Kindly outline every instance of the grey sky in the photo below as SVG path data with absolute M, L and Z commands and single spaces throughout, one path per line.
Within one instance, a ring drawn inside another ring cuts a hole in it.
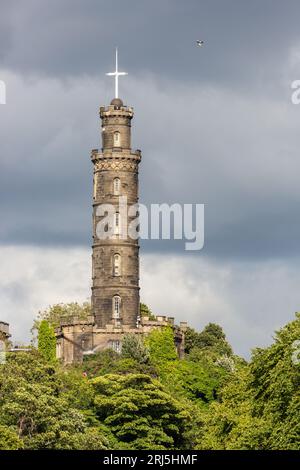
M 122 60 L 132 73 L 149 72 L 163 77 L 187 81 L 227 82 L 229 87 L 257 82 L 264 76 L 273 79 L 278 71 L 278 63 L 284 63 L 287 49 L 299 39 L 298 19 L 300 7 L 299 2 L 292 0 L 285 3 L 275 0 L 255 0 L 251 2 L 232 0 L 190 0 L 186 2 L 175 0 L 154 0 L 150 2 L 139 0 L 112 0 L 108 2 L 96 0 L 55 0 L 51 1 L 31 0 L 24 2 L 13 0 L 1 4 L 1 19 L 2 29 L 1 54 L 3 66 L 24 73 L 36 72 L 42 75 L 60 76 L 99 75 L 111 65 L 111 48 L 116 44 L 122 47 Z M 197 49 L 190 47 L 195 39 L 203 37 L 209 47 L 201 52 L 202 57 L 200 62 Z
M 205 262 L 220 269 L 229 263 L 233 272 L 239 265 L 237 281 L 242 283 L 249 279 L 249 270 L 261 280 L 266 267 L 278 262 L 284 267 L 281 292 L 278 272 L 274 304 L 278 310 L 274 317 L 287 321 L 298 307 L 296 283 L 289 284 L 287 272 L 300 270 L 299 255 L 300 224 L 299 220 L 300 192 L 298 180 L 300 169 L 300 107 L 291 103 L 291 81 L 300 78 L 300 2 L 228 0 L 222 1 L 159 1 L 43 0 L 12 1 L 1 3 L 0 30 L 0 78 L 7 84 L 7 105 L 0 105 L 0 207 L 1 213 L 0 242 L 4 247 L 25 246 L 33 248 L 88 250 L 91 242 L 91 198 L 92 168 L 89 157 L 90 149 L 100 146 L 98 107 L 109 102 L 113 94 L 113 81 L 103 74 L 113 69 L 113 46 L 119 45 L 120 67 L 130 74 L 120 81 L 120 94 L 126 103 L 134 107 L 133 144 L 143 152 L 140 178 L 141 202 L 183 202 L 206 203 L 205 248 L 198 255 L 199 264 Z M 143 243 L 142 253 L 155 257 L 158 252 L 168 257 L 178 256 L 178 263 L 193 263 L 192 255 L 183 252 L 180 243 Z M 253 294 L 237 287 L 234 298 L 231 287 L 222 299 L 234 313 L 241 304 L 240 317 L 251 318 Z M 2 292 L 3 299 L 28 297 L 35 284 L 25 285 L 12 277 L 10 286 Z M 255 309 L 267 311 L 267 292 L 257 287 Z M 273 323 L 267 321 L 262 328 L 262 337 L 269 337 Z M 196 48 L 195 39 L 204 39 L 205 47 Z M 209 303 L 206 318 L 215 317 Z M 260 340 L 253 334 L 249 342 L 254 345 Z M 188 319 L 195 318 L 195 312 L 185 312 Z M 238 338 L 232 322 L 230 335 Z M 157 296 L 154 307 L 163 308 Z M 45 302 L 41 294 L 34 305 Z M 2 317 L 14 308 L 3 309 Z M 27 325 L 34 314 L 30 309 Z M 199 286 L 199 303 L 203 286 Z M 194 267 L 189 279 L 195 278 Z M 60 300 L 58 292 L 52 296 Z

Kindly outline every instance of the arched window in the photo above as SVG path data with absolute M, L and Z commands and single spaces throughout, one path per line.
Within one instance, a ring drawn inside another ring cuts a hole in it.
M 115 254 L 114 256 L 113 263 L 113 275 L 116 276 L 120 276 L 121 274 L 121 256 L 119 254 Z
M 120 217 L 120 213 L 118 212 L 117 211 L 114 215 L 114 234 L 118 235 L 119 233 L 120 235 L 120 228 L 121 224 Z
M 118 319 L 120 318 L 121 308 L 121 300 L 120 296 L 116 295 L 113 298 L 113 317 L 114 319 Z
M 114 178 L 113 183 L 113 191 L 114 195 L 119 195 L 120 191 L 120 178 Z
M 120 134 L 120 132 L 116 131 L 113 136 L 113 141 L 114 147 L 120 147 L 121 143 Z

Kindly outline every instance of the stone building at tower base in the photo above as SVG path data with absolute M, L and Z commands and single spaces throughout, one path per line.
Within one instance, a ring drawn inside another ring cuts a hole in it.
M 99 351 L 111 348 L 117 352 L 121 352 L 123 337 L 128 334 L 136 334 L 145 336 L 155 329 L 160 329 L 172 326 L 174 334 L 174 341 L 178 354 L 181 359 L 184 355 L 184 337 L 187 326 L 187 322 L 181 322 L 179 326 L 175 325 L 173 317 L 157 316 L 154 321 L 146 317 L 142 317 L 139 326 L 134 328 L 125 325 L 117 327 L 109 324 L 102 328 L 96 325 L 94 318 L 91 314 L 87 320 L 81 320 L 75 317 L 67 321 L 62 322 L 60 326 L 56 331 L 57 343 L 57 349 L 56 354 L 57 358 L 62 360 L 64 364 L 68 364 L 76 362 L 82 362 L 84 356 L 94 354 Z

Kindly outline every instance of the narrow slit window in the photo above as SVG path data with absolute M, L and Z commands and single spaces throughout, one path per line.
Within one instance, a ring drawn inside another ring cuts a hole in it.
M 97 171 L 94 175 L 93 190 L 93 198 L 95 201 L 97 194 L 97 187 L 98 177 L 98 173 Z
M 121 133 L 117 131 L 115 132 L 114 133 L 114 147 L 120 147 L 121 141 L 120 134 Z
M 113 182 L 113 189 L 114 195 L 119 195 L 120 191 L 120 180 L 119 178 L 115 178 Z
M 121 308 L 121 300 L 120 296 L 117 295 L 113 297 L 113 317 L 114 319 L 118 319 L 120 318 Z
M 116 212 L 114 216 L 114 232 L 116 235 L 120 234 L 120 213 L 118 212 Z
M 115 254 L 114 257 L 114 261 L 113 272 L 114 276 L 120 276 L 121 274 L 121 256 L 119 254 Z

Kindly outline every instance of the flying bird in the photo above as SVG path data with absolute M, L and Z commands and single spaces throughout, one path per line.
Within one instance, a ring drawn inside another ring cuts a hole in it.
M 200 47 L 204 45 L 204 41 L 202 40 L 197 40 L 197 45 Z

